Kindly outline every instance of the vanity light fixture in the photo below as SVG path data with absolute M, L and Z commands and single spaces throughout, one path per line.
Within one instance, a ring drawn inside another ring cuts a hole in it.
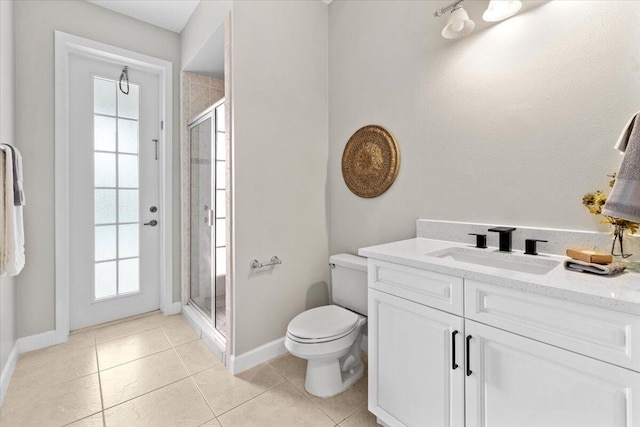
M 483 14 L 483 20 L 489 22 L 496 22 L 501 21 L 510 17 L 516 14 L 520 10 L 522 6 L 522 2 L 519 0 L 490 0 L 487 10 Z
M 475 27 L 474 21 L 470 19 L 462 4 L 464 0 L 457 0 L 438 10 L 434 13 L 434 17 L 440 17 L 450 11 L 450 14 L 447 23 L 441 33 L 444 38 L 449 39 L 457 39 L 465 36 L 471 33 Z M 508 18 L 516 14 L 522 8 L 522 2 L 519 0 L 490 0 L 487 9 L 483 14 L 483 19 L 488 22 L 497 22 Z
M 451 10 L 447 23 L 441 33 L 444 38 L 449 39 L 456 39 L 461 38 L 471 33 L 475 27 L 475 23 L 469 17 L 466 11 L 462 6 L 463 0 L 457 0 L 447 6 L 437 10 L 434 14 L 435 17 L 440 17 L 447 12 Z

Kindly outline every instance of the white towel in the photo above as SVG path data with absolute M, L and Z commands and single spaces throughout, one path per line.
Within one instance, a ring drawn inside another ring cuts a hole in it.
M 630 133 L 626 139 L 626 146 L 623 160 L 616 178 L 614 186 L 602 210 L 603 215 L 635 222 L 640 222 L 640 119 L 635 119 L 627 130 Z
M 14 192 L 13 161 L 12 150 L 8 147 L 4 146 L 0 146 L 0 150 L 5 153 L 0 160 L 1 165 L 2 179 L 0 191 L 2 212 L 4 217 L 2 225 L 3 231 L 2 247 L 0 249 L 0 274 L 5 275 L 14 276 L 20 273 L 24 266 L 25 262 L 24 240 L 23 217 L 23 207 L 14 205 Z
M 623 153 L 625 152 L 634 126 L 638 121 L 638 117 L 640 117 L 640 111 L 632 116 L 624 127 L 614 147 L 617 150 Z
M 582 272 L 610 276 L 619 274 L 626 269 L 626 265 L 622 263 L 618 262 L 611 263 L 602 265 L 602 264 L 589 263 L 573 259 L 567 259 L 564 263 L 565 269 L 572 271 Z

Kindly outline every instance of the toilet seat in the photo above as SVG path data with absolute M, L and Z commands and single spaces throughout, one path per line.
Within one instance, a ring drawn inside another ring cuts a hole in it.
M 295 317 L 289 324 L 287 331 L 287 336 L 291 339 L 297 342 L 310 344 L 328 342 L 340 339 L 350 334 L 360 326 L 360 316 L 348 310 L 336 305 L 328 305 L 311 309 L 304 312 Z

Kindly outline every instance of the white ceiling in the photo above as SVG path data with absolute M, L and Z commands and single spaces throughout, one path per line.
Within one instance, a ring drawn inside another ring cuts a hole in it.
M 160 27 L 179 33 L 181 32 L 197 6 L 201 0 L 87 0 L 87 1 L 114 11 Z

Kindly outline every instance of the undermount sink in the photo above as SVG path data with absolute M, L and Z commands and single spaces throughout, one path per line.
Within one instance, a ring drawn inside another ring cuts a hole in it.
M 459 262 L 470 264 L 503 269 L 520 272 L 539 275 L 543 275 L 548 273 L 560 264 L 558 261 L 547 259 L 538 258 L 534 256 L 500 252 L 489 249 L 478 249 L 459 247 L 448 248 L 428 253 L 424 255 L 447 259 L 452 259 Z

